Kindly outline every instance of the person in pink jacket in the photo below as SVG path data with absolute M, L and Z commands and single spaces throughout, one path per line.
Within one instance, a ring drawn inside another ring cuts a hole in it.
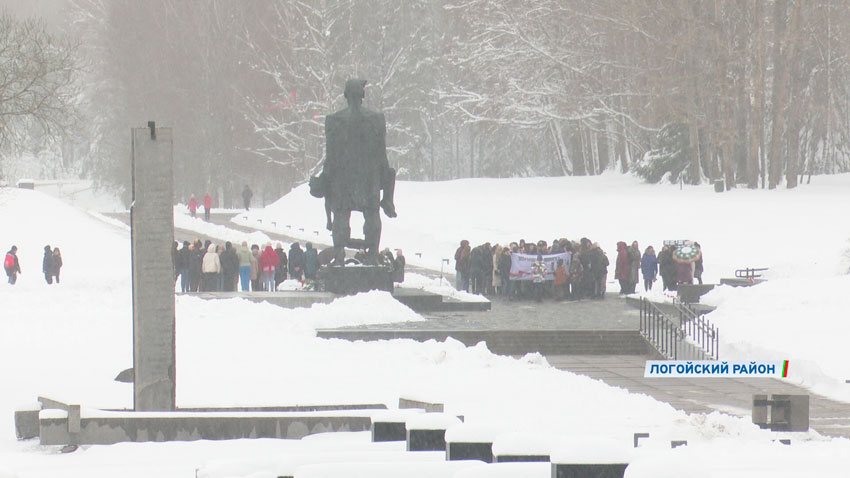
M 199 203 L 197 199 L 194 194 L 192 194 L 189 200 L 188 204 L 188 208 L 192 217 L 194 218 L 196 217 L 196 213 L 199 206 Z
M 276 267 L 279 267 L 279 259 L 276 252 L 272 249 L 271 245 L 266 245 L 260 257 L 259 263 L 260 267 L 261 278 L 263 285 L 263 290 L 270 291 L 275 291 L 275 271 Z

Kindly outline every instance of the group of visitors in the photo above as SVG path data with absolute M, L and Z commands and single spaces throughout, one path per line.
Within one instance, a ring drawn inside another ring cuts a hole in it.
M 60 271 L 63 264 L 61 253 L 58 247 L 51 249 L 50 245 L 44 245 L 43 268 L 43 273 L 47 284 L 50 285 L 54 283 L 59 284 L 60 282 Z
M 306 243 L 306 249 L 302 250 L 299 242 L 292 243 L 287 254 L 280 242 L 273 249 L 271 244 L 266 244 L 261 248 L 257 243 L 250 246 L 244 240 L 240 246 L 227 242 L 223 245 L 217 245 L 208 240 L 203 243 L 197 238 L 193 243 L 183 241 L 182 246 L 175 240 L 172 251 L 172 259 L 175 271 L 175 281 L 180 278 L 181 292 L 200 292 L 235 291 L 241 286 L 241 291 L 275 291 L 281 283 L 289 278 L 301 281 L 314 279 L 318 266 L 318 253 L 310 242 Z
M 528 242 L 520 240 L 504 246 L 487 242 L 472 249 L 468 240 L 462 240 L 455 254 L 457 289 L 481 295 L 498 295 L 510 300 L 525 299 L 541 300 L 547 296 L 557 300 L 604 299 L 609 262 L 607 256 L 598 244 L 585 237 L 576 242 L 564 238 L 552 240 L 551 246 L 547 241 Z M 525 263 L 530 264 L 528 268 L 517 267 L 515 273 L 511 272 L 514 257 L 526 259 Z M 545 263 L 544 256 L 555 256 L 550 264 Z
M 503 246 L 487 242 L 472 248 L 468 240 L 462 240 L 455 253 L 456 289 L 487 296 L 496 295 L 512 300 L 521 299 L 534 299 L 540 301 L 546 296 L 557 300 L 604 299 L 609 263 L 607 255 L 598 244 L 587 238 L 582 238 L 577 242 L 562 238 L 553 240 L 551 245 L 545 241 L 529 242 L 522 240 Z M 614 275 L 619 282 L 621 295 L 634 294 L 641 274 L 645 291 L 650 291 L 660 272 L 664 290 L 676 290 L 679 284 L 692 284 L 695 279 L 702 285 L 703 262 L 699 243 L 679 241 L 664 245 L 657 258 L 653 246 L 647 247 L 641 255 L 638 241 L 633 241 L 630 246 L 621 240 L 618 244 Z M 676 254 L 676 248 L 689 247 L 693 249 L 689 259 L 680 259 Z
M 60 283 L 60 271 L 63 264 L 61 253 L 58 247 L 52 249 L 50 245 L 44 245 L 43 268 L 43 273 L 47 284 Z M 14 244 L 4 257 L 4 269 L 8 279 L 8 283 L 12 285 L 16 284 L 18 274 L 21 274 L 20 262 L 17 254 L 18 248 Z
M 208 192 L 202 198 L 204 210 L 204 217 L 206 221 L 210 221 L 210 213 L 212 205 L 212 198 Z M 193 193 L 192 193 L 188 202 L 187 207 L 190 213 L 191 217 L 195 218 L 198 209 L 201 205 Z

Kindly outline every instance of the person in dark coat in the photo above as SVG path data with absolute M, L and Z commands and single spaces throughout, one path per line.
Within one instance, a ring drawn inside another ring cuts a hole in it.
M 225 250 L 221 253 L 220 258 L 223 281 L 223 291 L 236 291 L 239 271 L 239 258 L 231 242 L 227 241 L 225 244 Z
M 181 292 L 185 293 L 189 291 L 190 284 L 189 271 L 191 259 L 190 243 L 187 241 L 183 241 L 182 248 L 177 252 L 176 267 L 176 273 L 180 278 L 181 288 Z
M 456 287 L 458 290 L 469 291 L 470 279 L 470 262 L 471 248 L 468 240 L 462 240 L 455 254 L 455 258 L 456 264 L 455 268 L 456 272 Z
M 676 277 L 676 264 L 672 256 L 675 246 L 670 246 L 664 245 L 658 256 L 659 268 L 663 286 L 663 290 L 668 290 L 673 291 L 677 290 Z
M 250 209 L 249 208 L 253 194 L 253 193 L 248 185 L 245 185 L 243 189 L 242 194 L 244 204 L 246 211 Z
M 287 279 L 288 267 L 288 260 L 286 252 L 285 252 L 281 243 L 276 244 L 275 252 L 278 256 L 280 266 L 275 269 L 275 286 L 278 287 L 281 283 Z
M 304 259 L 304 268 L 305 278 L 308 280 L 315 280 L 317 271 L 319 266 L 318 259 L 318 254 L 317 250 L 313 248 L 313 244 L 311 242 L 307 242 L 305 246 Z
M 595 294 L 595 287 L 594 272 L 592 268 L 593 263 L 592 258 L 592 242 L 587 238 L 582 238 L 580 242 L 580 253 L 579 257 L 582 268 L 582 280 L 580 297 L 594 298 Z
M 50 245 L 44 246 L 43 267 L 43 273 L 47 284 L 52 284 L 53 282 L 52 278 L 53 266 L 54 261 L 52 249 Z
M 645 290 L 650 291 L 658 273 L 658 261 L 653 247 L 648 245 L 641 259 L 641 270 L 643 277 Z
M 620 295 L 624 295 L 629 293 L 629 260 L 627 246 L 624 241 L 619 241 L 617 244 L 617 256 L 615 268 L 615 278 L 619 281 L 620 287 Z
M 401 249 L 396 250 L 396 256 L 393 262 L 393 282 L 400 283 L 404 282 L 404 269 L 406 264 L 406 260 Z
M 304 253 L 297 241 L 290 246 L 289 259 L 289 274 L 291 278 L 301 281 L 303 279 L 304 267 Z
M 471 293 L 481 295 L 485 295 L 489 293 L 489 287 L 492 282 L 492 256 L 490 247 L 490 243 L 484 243 L 471 250 L 470 261 Z
M 4 259 L 4 268 L 8 278 L 8 283 L 14 285 L 17 279 L 17 274 L 22 273 L 20 267 L 19 260 L 16 254 L 18 248 L 13 245 L 7 253 Z

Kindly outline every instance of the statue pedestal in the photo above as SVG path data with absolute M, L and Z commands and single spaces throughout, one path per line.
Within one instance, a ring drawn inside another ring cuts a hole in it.
M 323 283 L 323 290 L 337 294 L 351 295 L 372 290 L 383 290 L 392 293 L 393 289 L 392 275 L 389 267 L 366 265 L 350 265 L 346 266 L 330 266 L 319 268 L 318 277 Z

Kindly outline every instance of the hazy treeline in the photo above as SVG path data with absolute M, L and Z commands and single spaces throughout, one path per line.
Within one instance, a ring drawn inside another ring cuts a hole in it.
M 690 182 L 725 179 L 727 187 L 793 187 L 806 175 L 850 170 L 848 77 L 850 72 L 850 7 L 840 0 L 598 0 L 585 2 L 556 0 L 348 0 L 237 1 L 233 0 L 69 0 L 69 30 L 81 43 L 84 131 L 74 145 L 80 172 L 108 183 L 128 183 L 129 128 L 151 120 L 174 128 L 178 200 L 210 190 L 226 205 L 235 203 L 243 184 L 250 184 L 262 201 L 271 201 L 318 170 L 324 155 L 323 115 L 343 107 L 342 86 L 347 77 L 368 79 L 366 105 L 387 114 L 390 160 L 404 179 L 439 180 L 463 177 L 597 174 L 607 169 L 636 172 L 652 181 L 668 179 Z

